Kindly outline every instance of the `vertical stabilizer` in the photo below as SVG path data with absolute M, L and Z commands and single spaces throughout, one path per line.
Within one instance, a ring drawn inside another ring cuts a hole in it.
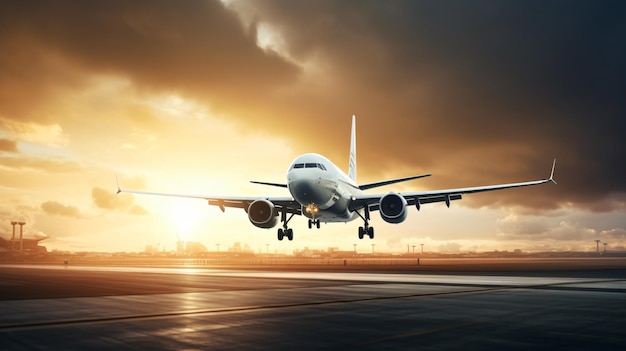
M 356 149 L 356 128 L 355 115 L 353 115 L 352 118 L 351 139 L 350 146 L 349 171 L 348 174 L 350 178 L 356 183 L 357 168 Z

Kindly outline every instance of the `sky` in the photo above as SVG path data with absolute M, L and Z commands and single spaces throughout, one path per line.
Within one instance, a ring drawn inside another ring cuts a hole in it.
M 212 250 L 243 242 L 255 251 L 287 253 L 304 247 L 370 251 L 406 252 L 407 246 L 424 244 L 424 251 L 445 252 L 508 250 L 541 251 L 564 250 L 595 251 L 597 239 L 608 243 L 608 250 L 625 250 L 626 241 L 626 98 L 626 4 L 620 1 L 258 1 L 236 0 L 141 1 L 21 0 L 0 3 L 0 236 L 11 237 L 11 220 L 26 221 L 25 235 L 48 235 L 44 245 L 50 250 L 93 251 L 142 251 L 147 244 L 173 250 L 177 240 L 199 241 Z M 351 116 L 357 116 L 358 181 L 363 183 L 430 172 L 432 177 L 372 190 L 378 192 L 440 189 L 545 179 L 556 157 L 555 184 L 469 195 L 447 207 L 438 203 L 411 210 L 404 224 L 388 224 L 374 213 L 375 240 L 357 240 L 358 222 L 323 225 L 321 230 L 309 230 L 305 218 L 293 218 L 294 242 L 276 240 L 276 230 L 255 228 L 241 209 L 220 210 L 200 200 L 161 198 L 126 194 L 116 195 L 115 172 L 126 189 L 213 195 L 287 196 L 286 190 L 248 183 L 252 180 L 284 183 L 288 165 L 299 153 L 322 153 L 347 172 Z

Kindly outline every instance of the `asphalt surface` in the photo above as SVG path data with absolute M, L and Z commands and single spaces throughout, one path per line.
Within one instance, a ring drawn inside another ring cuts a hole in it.
M 226 350 L 259 349 L 286 350 L 351 349 L 402 349 L 439 350 L 443 349 L 570 350 L 623 350 L 626 345 L 626 270 L 618 267 L 625 262 L 613 262 L 611 267 L 546 270 L 516 270 L 508 273 L 502 269 L 457 273 L 462 267 L 438 274 L 432 270 L 426 274 L 416 271 L 368 271 L 362 267 L 358 272 L 335 269 L 331 271 L 291 268 L 269 270 L 252 268 L 236 270 L 206 269 L 0 265 L 0 350 L 123 350 L 146 349 L 154 350 L 209 349 Z

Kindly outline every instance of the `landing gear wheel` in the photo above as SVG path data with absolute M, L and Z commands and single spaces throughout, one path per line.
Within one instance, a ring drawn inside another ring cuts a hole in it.
M 284 236 L 284 232 L 283 229 L 278 229 L 278 240 L 281 241 L 282 241 Z
M 364 226 L 363 227 L 359 227 L 358 233 L 359 239 L 363 239 L 363 237 L 367 235 L 368 236 L 372 239 L 374 238 L 374 228 L 369 226 L 369 221 L 370 217 L 369 215 L 370 211 L 368 206 L 366 206 L 362 209 L 364 209 L 364 215 L 360 215 L 362 214 L 358 211 L 355 211 L 356 214 L 362 218 L 364 222 Z
M 315 225 L 318 230 L 320 227 L 320 223 L 319 219 L 309 219 L 308 222 L 308 228 L 310 229 Z
M 282 241 L 284 237 L 287 237 L 289 241 L 293 240 L 293 230 L 289 228 L 288 227 L 288 223 L 294 215 L 294 213 L 293 213 L 288 217 L 287 218 L 287 213 L 285 209 L 284 208 L 281 212 L 281 221 L 283 224 L 283 228 L 278 229 L 278 240 Z
M 367 226 L 365 227 L 359 227 L 358 233 L 359 239 L 363 239 L 365 236 L 369 236 L 371 240 L 372 239 L 374 238 L 374 228 L 372 227 Z

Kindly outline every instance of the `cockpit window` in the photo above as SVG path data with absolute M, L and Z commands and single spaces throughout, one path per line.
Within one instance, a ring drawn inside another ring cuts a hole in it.
M 311 168 L 318 168 L 325 171 L 327 170 L 325 166 L 323 164 L 317 163 L 297 163 L 292 166 L 292 169 Z

